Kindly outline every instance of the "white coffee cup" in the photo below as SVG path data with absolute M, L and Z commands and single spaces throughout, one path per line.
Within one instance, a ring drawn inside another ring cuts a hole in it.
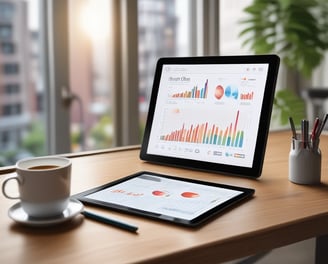
M 6 176 L 2 185 L 2 191 L 5 197 L 12 199 L 20 199 L 22 208 L 30 217 L 37 217 L 41 218 L 52 217 L 59 215 L 67 208 L 69 201 L 70 193 L 71 171 L 71 161 L 63 157 L 54 156 L 50 157 L 29 158 L 21 160 L 16 163 L 16 173 Z M 17 180 L 18 186 L 19 196 L 13 196 L 9 194 L 6 189 L 6 184 L 12 180 Z

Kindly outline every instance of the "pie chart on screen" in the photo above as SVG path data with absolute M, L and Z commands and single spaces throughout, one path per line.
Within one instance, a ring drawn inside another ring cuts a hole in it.
M 181 193 L 181 196 L 185 198 L 195 198 L 199 197 L 199 194 L 194 192 L 185 192 Z
M 168 197 L 169 195 L 170 194 L 166 191 L 159 190 L 155 190 L 151 193 L 155 196 L 162 197 Z
M 217 85 L 215 91 L 215 98 L 220 99 L 221 99 L 224 94 L 224 87 L 223 89 L 222 85 Z
M 225 93 L 226 97 L 230 98 L 228 97 L 230 97 L 234 99 L 238 99 L 238 88 L 236 86 L 228 85 L 225 90 Z

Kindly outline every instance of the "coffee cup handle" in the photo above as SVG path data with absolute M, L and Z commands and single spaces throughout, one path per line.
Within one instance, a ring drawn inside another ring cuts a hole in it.
M 11 176 L 7 176 L 4 180 L 2 184 L 2 192 L 5 197 L 9 199 L 20 199 L 20 197 L 18 196 L 16 197 L 8 195 L 6 191 L 6 184 L 11 180 L 16 180 L 18 184 L 20 184 L 20 180 L 17 175 L 9 175 Z

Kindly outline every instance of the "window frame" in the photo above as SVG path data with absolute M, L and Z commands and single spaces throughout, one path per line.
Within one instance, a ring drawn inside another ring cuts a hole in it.
M 45 97 L 44 107 L 45 111 L 47 154 L 53 154 L 66 153 L 70 152 L 70 133 L 69 124 L 70 116 L 69 109 L 63 103 L 62 90 L 67 88 L 69 83 L 68 39 L 68 0 L 55 0 L 45 1 L 39 0 L 40 10 L 40 25 L 44 25 L 40 29 L 40 41 L 41 53 L 43 54 L 41 63 L 43 82 Z
M 42 38 L 40 43 L 42 48 L 42 53 L 49 56 L 42 56 L 43 81 L 45 89 L 46 129 L 47 152 L 51 154 L 66 153 L 70 152 L 70 119 L 69 106 L 64 104 L 63 92 L 69 92 L 69 48 L 68 29 L 69 13 L 68 8 L 70 0 L 55 0 L 45 1 L 39 0 L 41 24 L 45 26 L 40 29 Z M 120 0 L 111 0 L 112 10 L 112 20 L 115 24 L 113 31 L 114 44 L 111 53 L 111 62 L 115 67 L 111 73 L 112 79 L 111 87 L 113 87 L 112 95 L 114 136 L 114 146 L 121 146 L 139 144 L 140 140 L 140 134 L 138 108 L 139 85 L 138 78 L 138 1 Z M 191 43 L 195 43 L 192 47 L 192 52 L 195 56 L 208 55 L 219 55 L 219 2 L 215 0 L 206 0 L 202 1 L 192 0 L 190 22 L 196 30 L 191 36 Z

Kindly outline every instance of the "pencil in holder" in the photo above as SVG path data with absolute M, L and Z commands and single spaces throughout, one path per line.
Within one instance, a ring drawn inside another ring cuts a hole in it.
M 292 138 L 291 148 L 289 155 L 289 180 L 294 183 L 299 184 L 305 184 L 310 185 L 319 184 L 321 180 L 321 152 L 319 147 L 319 138 L 315 141 L 311 141 L 307 142 L 297 138 Z

